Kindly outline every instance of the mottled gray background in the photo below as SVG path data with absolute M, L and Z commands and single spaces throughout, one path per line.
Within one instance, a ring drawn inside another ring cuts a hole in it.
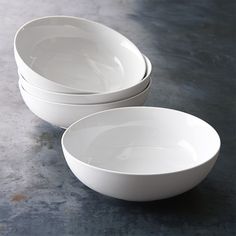
M 0 0 L 0 70 L 1 74 L 0 93 L 0 236 L 21 236 L 98 235 L 171 235 L 175 236 L 192 235 L 236 235 L 236 157 L 235 153 L 236 131 L 236 116 L 235 39 L 236 10 L 234 0 L 169 1 L 153 0 L 122 0 L 118 1 L 106 0 L 93 1 L 85 0 L 27 0 Z M 137 44 L 141 51 L 149 57 L 153 64 L 153 79 L 152 90 L 146 105 L 151 106 L 160 106 L 178 109 L 195 115 L 207 121 L 217 129 L 222 139 L 222 151 L 216 166 L 206 180 L 193 190 L 180 196 L 171 199 L 147 203 L 134 203 L 121 201 L 102 196 L 87 188 L 75 178 L 68 168 L 62 154 L 60 140 L 63 130 L 52 126 L 34 116 L 23 103 L 17 87 L 17 73 L 13 55 L 13 38 L 16 31 L 23 23 L 36 17 L 55 14 L 72 15 L 99 21 L 123 33 Z

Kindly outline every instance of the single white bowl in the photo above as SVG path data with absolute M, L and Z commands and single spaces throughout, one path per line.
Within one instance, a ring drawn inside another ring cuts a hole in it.
M 147 87 L 141 92 L 130 98 L 114 102 L 107 103 L 93 104 L 84 105 L 76 104 L 70 104 L 50 102 L 46 101 L 47 100 L 40 99 L 30 94 L 26 91 L 24 89 L 21 85 L 19 80 L 19 86 L 23 99 L 25 103 L 32 112 L 40 118 L 54 125 L 58 126 L 62 128 L 66 128 L 76 121 L 90 114 L 108 109 L 120 107 L 131 106 L 138 106 L 143 105 L 146 100 L 148 93 L 150 89 L 151 81 Z
M 112 102 L 125 99 L 133 96 L 139 93 L 145 89 L 149 83 L 150 81 L 150 77 L 152 69 L 152 66 L 150 60 L 146 57 L 144 56 L 147 66 L 147 72 L 145 76 L 140 82 L 133 86 L 119 91 L 103 94 L 70 94 L 50 92 L 51 91 L 41 89 L 31 84 L 24 78 L 19 74 L 20 83 L 25 90 L 36 97 L 46 100 L 50 102 L 66 103 L 77 104 L 88 104 L 103 103 Z
M 64 133 L 62 139 L 62 146 L 66 161 L 72 171 L 78 179 L 90 188 L 105 195 L 120 199 L 134 201 L 148 201 L 167 198 L 180 194 L 192 188 L 201 182 L 205 178 L 212 168 L 217 158 L 220 147 L 220 139 L 216 131 L 206 122 L 196 117 L 186 113 L 170 109 L 149 107 L 126 107 L 124 108 L 113 109 L 97 113 L 84 118 L 71 125 Z
M 66 16 L 53 16 L 36 19 L 27 23 L 20 28 L 15 35 L 14 46 L 15 57 L 20 73 L 32 84 L 43 89 L 59 92 L 100 93 L 115 91 L 130 87 L 138 83 L 144 77 L 146 69 L 144 58 L 138 49 L 132 42 L 122 35 L 114 30 L 101 24 L 81 18 Z

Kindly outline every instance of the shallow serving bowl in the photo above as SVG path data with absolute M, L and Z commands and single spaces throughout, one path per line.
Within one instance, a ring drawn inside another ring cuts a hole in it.
M 138 106 L 143 105 L 146 100 L 148 93 L 150 89 L 151 81 L 145 89 L 136 95 L 126 99 L 108 103 L 92 104 L 85 105 L 75 104 L 58 103 L 52 102 L 38 98 L 30 94 L 24 90 L 19 80 L 19 86 L 23 99 L 25 103 L 32 112 L 40 118 L 54 125 L 64 128 L 66 128 L 79 119 L 96 112 L 102 111 L 108 109 L 120 107 L 131 106 Z
M 14 50 L 16 62 L 20 73 L 32 84 L 40 88 L 56 92 L 83 93 L 100 93 L 116 91 L 130 87 L 138 83 L 144 77 L 146 69 L 144 58 L 136 46 L 128 39 L 119 33 L 101 24 L 91 21 L 79 18 L 66 16 L 51 16 L 37 19 L 29 22 L 24 25 L 17 31 L 14 42 Z
M 29 93 L 39 98 L 46 100 L 50 102 L 64 103 L 81 104 L 87 104 L 104 103 L 116 101 L 125 99 L 133 96 L 139 93 L 145 89 L 149 83 L 150 81 L 150 77 L 152 69 L 152 66 L 150 60 L 146 57 L 144 56 L 147 67 L 147 71 L 145 77 L 138 83 L 133 86 L 130 87 L 119 91 L 109 93 L 99 94 L 71 94 L 61 93 L 49 92 L 51 91 L 41 89 L 31 84 L 24 78 L 19 74 L 19 76 L 20 82 L 23 88 Z
M 220 147 L 220 139 L 217 133 L 209 124 L 198 118 L 189 114 L 171 109 L 148 107 L 126 107 L 124 108 L 112 109 L 94 114 L 84 118 L 73 124 L 64 132 L 62 139 L 62 147 L 67 162 L 70 168 L 77 178 L 90 188 L 100 193 L 120 199 L 135 201 L 148 201 L 167 198 L 180 194 L 192 188 L 201 182 L 205 178 L 212 168 L 217 158 Z

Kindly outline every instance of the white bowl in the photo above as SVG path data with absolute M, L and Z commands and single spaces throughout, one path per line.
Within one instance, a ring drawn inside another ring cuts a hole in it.
M 147 97 L 148 93 L 150 89 L 151 81 L 147 87 L 143 91 L 136 95 L 127 99 L 122 100 L 114 102 L 97 104 L 81 105 L 49 102 L 45 100 L 36 97 L 30 94 L 26 91 L 24 89 L 21 85 L 19 80 L 19 86 L 24 102 L 33 113 L 42 119 L 54 125 L 58 126 L 62 128 L 66 128 L 73 123 L 78 120 L 86 116 L 96 112 L 101 111 L 108 109 L 120 107 L 131 106 L 138 106 L 143 105 Z
M 144 58 L 138 49 L 132 42 L 122 35 L 115 31 L 101 24 L 80 18 L 63 16 L 53 16 L 36 19 L 25 24 L 17 31 L 14 42 L 14 48 L 16 63 L 21 74 L 32 84 L 43 89 L 59 92 L 100 93 L 115 91 L 130 87 L 138 83 L 144 76 L 146 69 Z
M 46 100 L 50 102 L 66 103 L 77 104 L 105 103 L 110 102 L 121 100 L 131 97 L 139 93 L 145 89 L 149 83 L 150 81 L 150 77 L 152 69 L 152 66 L 150 60 L 146 57 L 144 56 L 147 66 L 147 72 L 145 76 L 140 82 L 133 86 L 119 91 L 103 94 L 67 94 L 51 92 L 47 90 L 43 90 L 30 84 L 28 81 L 19 74 L 20 83 L 25 90 L 36 97 Z
M 162 108 L 146 107 L 129 107 L 109 110 L 97 113 L 80 120 L 69 127 L 65 132 L 62 138 L 62 147 L 67 162 L 70 168 L 77 178 L 91 189 L 103 194 L 120 199 L 135 201 L 148 201 L 167 198 L 180 194 L 194 187 L 205 178 L 212 168 L 217 158 L 220 147 L 220 139 L 216 131 L 208 124 L 202 120 L 189 114 L 174 110 Z

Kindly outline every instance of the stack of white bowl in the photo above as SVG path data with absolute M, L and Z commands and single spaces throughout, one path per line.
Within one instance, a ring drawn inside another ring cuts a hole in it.
M 19 87 L 24 101 L 31 111 L 43 120 L 63 128 L 66 128 L 79 119 L 96 112 L 118 107 L 143 105 L 147 97 L 151 84 L 150 76 L 152 68 L 149 59 L 143 55 L 133 43 L 121 34 L 101 24 L 83 19 L 74 17 L 58 16 L 37 19 L 27 23 L 20 28 L 16 34 L 14 44 L 14 50 L 16 62 L 18 67 L 19 81 Z

